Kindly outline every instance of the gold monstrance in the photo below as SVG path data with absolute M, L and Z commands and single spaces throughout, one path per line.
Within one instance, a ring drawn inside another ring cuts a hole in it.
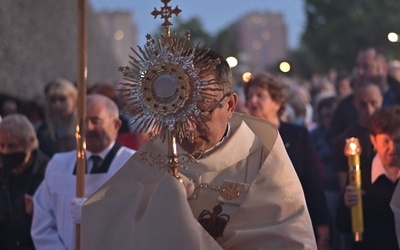
M 160 0 L 165 5 L 159 10 L 155 9 L 151 14 L 156 18 L 160 16 L 164 21 L 162 25 L 166 32 L 161 34 L 161 38 L 156 42 L 149 33 L 146 37 L 147 41 L 143 48 L 138 46 L 136 50 L 131 48 L 135 56 L 130 56 L 130 65 L 119 68 L 128 82 L 122 83 L 125 87 L 122 94 L 130 96 L 128 105 L 122 111 L 133 118 L 132 123 L 138 123 L 136 130 L 140 132 L 149 131 L 151 137 L 160 136 L 163 141 L 167 139 L 168 147 L 167 164 L 169 173 L 178 178 L 178 167 L 182 166 L 177 153 L 177 142 L 185 138 L 193 140 L 193 126 L 188 125 L 203 126 L 208 117 L 198 107 L 198 103 L 212 103 L 221 89 L 216 83 L 210 80 L 202 80 L 201 75 L 215 68 L 220 62 L 216 60 L 208 60 L 205 55 L 210 50 L 197 44 L 193 49 L 190 43 L 190 34 L 188 30 L 182 38 L 175 33 L 171 36 L 169 27 L 173 24 L 168 20 L 174 15 L 178 16 L 181 11 L 177 6 L 173 9 L 168 4 L 171 0 Z M 146 152 L 141 156 L 145 157 L 150 152 Z

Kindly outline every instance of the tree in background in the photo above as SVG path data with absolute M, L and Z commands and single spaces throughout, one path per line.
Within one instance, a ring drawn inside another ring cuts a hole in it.
M 174 26 L 171 27 L 171 32 L 175 32 L 181 36 L 185 34 L 189 29 L 190 33 L 191 42 L 196 45 L 200 42 L 201 44 L 216 50 L 224 56 L 237 56 L 238 53 L 236 43 L 236 34 L 233 30 L 228 27 L 220 31 L 215 35 L 211 35 L 204 27 L 202 21 L 197 17 L 193 17 L 187 20 L 178 17 L 173 19 Z M 153 35 L 153 37 L 159 37 L 160 32 L 164 32 L 164 28 L 160 27 L 156 34 Z
M 176 28 L 177 33 L 181 35 L 185 34 L 185 32 L 189 30 L 190 32 L 190 37 L 193 44 L 196 45 L 200 42 L 203 45 L 209 44 L 212 37 L 208 32 L 204 29 L 202 21 L 197 17 L 193 17 L 186 21 L 185 21 L 180 18 L 176 18 L 176 26 L 173 28 Z
M 197 17 L 193 17 L 186 21 L 178 17 L 179 18 L 174 18 L 173 22 L 173 26 L 171 26 L 171 34 L 172 36 L 175 32 L 176 33 L 180 36 L 184 36 L 187 31 L 190 31 L 190 39 L 193 44 L 196 45 L 200 42 L 202 46 L 207 45 L 209 46 L 211 41 L 212 41 L 212 36 L 204 29 L 202 21 Z M 160 34 L 165 32 L 165 31 L 164 27 L 160 26 L 160 27 L 152 37 L 159 38 Z
M 400 0 L 395 0 L 306 0 L 306 15 L 307 21 L 305 31 L 302 37 L 302 45 L 308 49 L 316 60 L 315 69 L 325 72 L 332 68 L 339 70 L 351 70 L 355 63 L 355 57 L 360 48 L 371 46 L 377 46 L 383 48 L 387 53 L 389 58 L 399 58 L 400 54 L 400 43 L 390 43 L 387 38 L 388 32 L 393 32 L 400 33 Z
M 300 46 L 299 48 L 291 50 L 287 52 L 286 58 L 282 59 L 282 61 L 286 61 L 290 63 L 291 67 L 291 71 L 284 74 L 292 77 L 296 76 L 305 79 L 311 79 L 316 72 L 321 72 L 322 70 L 320 66 L 317 62 L 313 53 L 309 49 L 304 46 Z M 281 73 L 279 66 L 281 62 L 276 62 L 268 67 L 266 70 L 274 74 L 278 74 Z
M 237 58 L 239 53 L 237 46 L 237 35 L 234 30 L 228 27 L 221 30 L 216 35 L 212 35 L 208 33 L 204 27 L 202 21 L 197 17 L 193 17 L 187 20 L 178 17 L 173 20 L 174 25 L 171 29 L 171 32 L 175 32 L 182 37 L 189 29 L 190 33 L 191 42 L 196 46 L 200 41 L 201 46 L 205 46 L 213 49 L 221 53 L 224 57 L 233 56 Z M 233 70 L 233 74 L 235 75 L 235 79 L 241 79 L 241 72 L 237 72 L 236 70 Z M 164 32 L 164 28 L 160 27 L 156 34 L 153 35 L 153 37 L 159 37 L 160 33 Z
M 230 29 L 229 27 L 224 29 L 219 32 L 216 35 L 213 40 L 213 43 L 210 44 L 212 48 L 220 52 L 222 55 L 227 56 L 233 56 L 237 58 L 239 53 L 237 43 L 237 35 L 235 31 L 231 28 Z

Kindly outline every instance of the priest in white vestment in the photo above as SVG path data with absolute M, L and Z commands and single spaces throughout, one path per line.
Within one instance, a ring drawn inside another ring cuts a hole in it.
M 116 249 L 120 250 L 141 249 L 294 249 L 316 249 L 316 243 L 302 188 L 284 147 L 278 131 L 266 121 L 256 118 L 234 113 L 238 95 L 232 92 L 232 79 L 229 67 L 222 57 L 211 51 L 208 56 L 212 59 L 219 58 L 221 62 L 212 73 L 202 75 L 203 79 L 220 82 L 222 90 L 217 101 L 212 105 L 204 104 L 201 108 L 203 114 L 207 114 L 209 119 L 205 122 L 205 126 L 195 126 L 194 141 L 185 138 L 178 148 L 178 154 L 202 152 L 205 156 L 196 163 L 184 162 L 184 167 L 178 170 L 183 183 L 166 171 L 165 166 L 160 166 L 161 159 L 168 154 L 168 144 L 159 139 L 147 144 L 128 160 L 124 166 L 92 196 L 85 203 L 82 210 L 82 249 Z

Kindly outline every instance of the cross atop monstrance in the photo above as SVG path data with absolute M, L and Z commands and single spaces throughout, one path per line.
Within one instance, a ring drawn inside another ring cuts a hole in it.
M 162 0 L 160 1 L 164 3 L 164 5 L 165 6 L 161 7 L 161 10 L 157 10 L 155 7 L 154 10 L 151 14 L 155 17 L 153 18 L 156 19 L 159 14 L 162 17 L 160 18 L 165 20 L 163 24 L 160 26 L 164 26 L 165 29 L 168 37 L 170 36 L 170 28 L 169 28 L 172 24 L 169 20 L 172 16 L 174 13 L 177 17 L 181 11 L 177 5 L 172 11 L 172 7 L 167 5 L 171 0 Z

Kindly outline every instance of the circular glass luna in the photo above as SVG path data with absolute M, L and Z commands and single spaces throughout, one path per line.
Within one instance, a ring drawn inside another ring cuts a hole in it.
M 173 101 L 176 97 L 176 95 L 178 92 L 179 83 L 175 76 L 171 75 L 167 73 L 163 73 L 163 74 L 158 75 L 154 80 L 152 84 L 152 89 L 154 98 L 158 101 L 162 103 L 167 103 Z

